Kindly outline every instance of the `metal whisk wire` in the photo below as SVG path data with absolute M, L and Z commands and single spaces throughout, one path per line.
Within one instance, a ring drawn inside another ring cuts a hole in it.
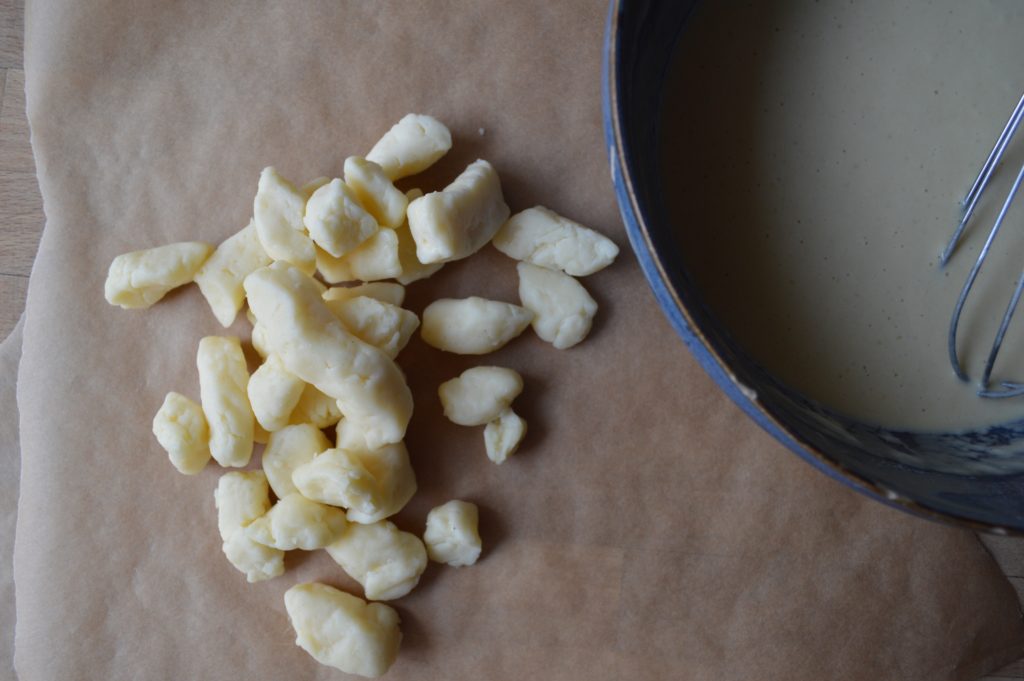
M 940 258 L 940 265 L 945 265 L 956 249 L 982 195 L 988 185 L 1006 150 L 1024 119 L 1024 93 L 1020 99 L 962 203 L 963 213 L 951 239 Z M 965 382 L 969 378 L 959 362 L 956 340 L 960 318 L 967 299 L 995 239 L 1024 180 L 1024 165 L 1022 165 L 1014 183 L 963 286 L 952 315 L 947 342 L 950 361 L 957 376 Z M 988 385 L 992 370 L 1010 322 L 1024 289 L 1024 270 L 1022 270 L 987 359 L 978 395 L 989 398 L 1002 398 L 1024 395 L 1024 383 L 1004 381 L 999 389 L 989 389 Z

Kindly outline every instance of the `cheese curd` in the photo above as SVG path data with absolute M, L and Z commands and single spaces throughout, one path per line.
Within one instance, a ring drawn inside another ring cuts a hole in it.
M 297 468 L 292 475 L 293 484 L 304 497 L 323 503 L 346 508 L 349 522 L 372 523 L 395 514 L 407 503 L 416 490 L 415 476 L 404 444 L 396 443 L 373 451 L 361 450 L 330 449 L 316 456 L 312 461 Z
M 416 243 L 418 260 L 425 264 L 457 260 L 473 254 L 487 243 L 509 217 L 510 211 L 503 198 L 500 182 L 496 171 L 487 161 L 477 160 L 469 165 L 455 180 L 442 191 L 429 193 L 411 202 L 407 210 L 410 231 Z
M 202 408 L 208 422 L 210 437 L 210 453 L 222 467 L 242 467 L 248 463 L 253 450 L 254 418 L 247 395 L 248 373 L 245 359 L 238 338 L 209 336 L 200 340 L 197 355 L 197 360 Z
M 379 165 L 389 179 L 394 180 L 421 172 L 441 158 L 452 146 L 451 134 L 446 126 L 432 116 L 410 113 L 405 116 L 388 131 L 374 146 L 365 158 Z
M 368 603 L 357 597 L 323 584 L 306 583 L 294 586 L 287 590 L 284 597 L 285 605 L 291 624 L 296 633 L 296 644 L 322 664 L 333 667 L 345 673 L 374 678 L 382 676 L 396 660 L 402 636 L 399 627 L 399 616 L 392 607 L 379 603 Z
M 560 272 L 521 262 L 517 266 L 519 278 L 519 295 L 523 306 L 533 313 L 532 326 L 537 335 L 558 349 L 567 349 L 577 344 L 585 338 L 591 329 L 593 319 L 597 311 L 597 304 L 582 285 L 576 279 Z
M 272 167 L 266 167 L 261 173 L 253 206 L 253 218 L 257 233 L 264 250 L 272 259 L 291 263 L 307 274 L 315 272 L 315 257 L 314 244 L 306 233 L 303 221 L 306 200 L 301 193 Z
M 253 521 L 244 529 L 249 538 L 261 544 L 286 551 L 295 549 L 312 550 L 323 548 L 337 539 L 349 525 L 343 510 L 307 499 L 297 492 L 282 498 L 265 514 Z
M 507 409 L 494 420 L 488 423 L 484 431 L 485 448 L 488 458 L 496 464 L 500 464 L 516 452 L 527 431 L 526 421 L 514 413 L 511 409 Z
M 364 451 L 369 449 L 365 440 L 365 436 L 357 423 L 350 419 L 342 418 L 336 425 L 335 432 L 337 448 L 351 451 Z
M 221 475 L 214 493 L 215 506 L 218 512 L 218 529 L 223 539 L 229 537 L 236 529 L 243 528 L 267 512 L 270 507 L 269 487 L 265 474 L 261 471 L 232 471 Z
M 261 516 L 271 507 L 267 481 L 262 471 L 229 472 L 221 476 L 214 494 L 215 505 L 218 512 L 218 528 L 223 541 L 222 549 L 231 564 L 246 575 L 249 582 L 262 581 L 282 574 L 284 569 L 284 552 L 258 543 L 249 538 L 244 530 L 248 525 Z
M 222 551 L 232 566 L 246 575 L 247 582 L 252 583 L 271 579 L 284 573 L 284 552 L 264 545 L 254 541 L 247 536 L 244 531 L 238 530 L 222 543 Z
M 319 428 L 309 423 L 289 425 L 271 434 L 262 456 L 261 464 L 270 486 L 276 496 L 281 499 L 298 491 L 292 481 L 292 474 L 295 469 L 313 460 L 316 455 L 330 448 L 330 442 Z
M 459 354 L 485 354 L 495 351 L 520 334 L 532 321 L 533 313 L 522 307 L 513 304 L 476 297 L 462 299 L 439 299 L 430 304 L 423 312 L 421 336 L 426 343 L 438 349 Z
M 556 269 L 573 276 L 585 276 L 596 272 L 612 263 L 620 251 L 616 244 L 606 237 L 541 206 L 537 206 L 515 214 L 507 221 L 493 238 L 493 244 L 501 252 L 512 258 L 550 269 Z
M 398 241 L 398 256 L 402 272 L 397 278 L 398 282 L 404 285 L 429 277 L 443 267 L 443 262 L 424 264 L 419 261 L 416 252 L 417 247 L 406 218 L 396 230 Z M 412 189 L 405 193 L 410 202 L 422 196 L 423 192 L 418 189 Z
M 359 247 L 339 259 L 320 249 L 316 253 L 317 268 L 325 280 L 332 284 L 353 281 L 369 282 L 397 277 L 401 274 L 401 265 L 398 255 L 398 238 L 395 230 L 382 228 L 372 237 L 363 242 Z
M 360 203 L 356 194 L 351 187 L 339 179 L 335 179 L 315 190 L 306 205 L 303 222 L 315 244 L 334 257 L 340 257 L 354 250 L 377 232 L 379 228 L 377 220 Z
M 477 506 L 457 499 L 430 510 L 422 539 L 385 520 L 401 511 L 418 489 L 404 440 L 413 409 L 412 394 L 396 359 L 418 327 L 425 343 L 446 352 L 475 355 L 497 351 L 532 323 L 538 335 L 561 349 L 579 342 L 588 334 L 597 305 L 572 275 L 587 275 L 611 263 L 619 251 L 612 241 L 539 205 L 510 218 L 496 169 L 484 159 L 471 163 L 442 192 L 400 191 L 393 182 L 430 166 L 451 148 L 451 133 L 430 116 L 409 114 L 390 129 L 365 156 L 345 158 L 343 179 L 317 178 L 297 188 L 269 166 L 260 173 L 250 223 L 216 247 L 191 241 L 117 256 L 104 283 L 107 301 L 123 307 L 148 307 L 176 286 L 195 280 L 220 324 L 230 327 L 247 301 L 252 347 L 263 361 L 250 377 L 238 338 L 210 336 L 200 339 L 197 354 L 201 405 L 176 392 L 168 393 L 152 421 L 153 434 L 179 472 L 192 475 L 201 471 L 211 457 L 227 468 L 248 466 L 256 442 L 265 443 L 259 469 L 224 473 L 213 492 L 223 554 L 252 583 L 283 574 L 285 551 L 323 549 L 362 587 L 367 600 L 395 600 L 415 589 L 430 559 L 456 566 L 474 565 L 482 552 Z M 286 590 L 285 605 L 299 645 L 318 661 L 347 673 L 377 678 L 395 661 L 401 640 L 398 614 L 386 605 L 368 602 L 323 584 L 307 583 Z M 437 391 L 447 419 L 464 426 L 482 426 L 487 457 L 499 465 L 516 452 L 528 429 L 511 407 L 524 388 L 516 370 L 479 365 L 440 385 Z M 446 263 L 470 256 L 492 240 L 500 251 L 518 260 L 520 305 L 477 297 L 433 300 L 420 317 L 403 306 L 406 284 L 431 276 Z M 321 429 L 336 425 L 333 445 Z
M 395 228 L 404 222 L 408 200 L 407 196 L 395 187 L 379 165 L 371 161 L 357 157 L 348 157 L 344 163 L 345 182 L 352 188 L 359 202 L 376 220 L 382 227 Z
M 332 543 L 325 547 L 327 552 L 350 576 L 362 585 L 367 599 L 380 601 L 393 600 L 408 594 L 416 585 L 427 564 L 427 553 L 422 541 L 414 534 L 401 531 L 389 521 L 379 521 L 371 524 L 352 524 Z
M 312 385 L 306 384 L 298 401 L 289 418 L 289 424 L 311 424 L 319 428 L 325 428 L 336 424 L 343 416 L 337 400 L 327 395 Z
M 444 409 L 445 416 L 454 423 L 465 426 L 475 426 L 487 424 L 499 417 L 522 391 L 523 381 L 520 375 L 512 369 L 494 366 L 481 366 L 468 369 L 458 376 L 441 384 L 437 390 Z
M 313 281 L 295 268 L 280 262 L 251 274 L 246 280 L 245 286 L 250 306 L 259 321 L 266 326 L 270 350 L 280 356 L 288 370 L 337 400 L 343 414 L 358 421 L 365 431 L 368 444 L 374 448 L 402 440 L 413 409 L 412 395 L 398 366 L 383 352 L 348 333 L 330 311 Z
M 124 309 L 143 309 L 149 307 L 161 299 L 172 289 L 192 281 L 196 272 L 211 254 L 213 247 L 203 242 L 180 242 L 119 255 L 111 262 L 103 291 L 107 301 Z
M 265 361 L 250 377 L 247 388 L 248 397 L 254 415 L 258 423 L 269 432 L 277 431 L 287 425 L 291 414 L 304 391 L 305 383 L 285 368 L 283 363 L 277 355 L 270 354 Z
M 152 430 L 161 447 L 166 451 L 171 462 L 178 471 L 187 475 L 197 474 L 205 467 L 210 458 L 208 425 L 200 404 L 176 392 L 169 392 L 153 419 Z
M 244 301 L 243 280 L 252 272 L 272 262 L 260 243 L 254 224 L 250 221 L 249 225 L 222 242 L 196 273 L 194 279 L 219 323 L 226 328 L 233 323 Z
M 342 286 L 336 286 L 328 289 L 322 294 L 323 299 L 329 303 L 333 301 L 343 301 L 358 297 L 367 297 L 401 307 L 405 297 L 405 288 L 402 284 L 391 282 L 372 282 L 350 287 Z
M 457 500 L 453 500 L 431 510 L 428 514 L 423 540 L 431 560 L 453 566 L 466 566 L 474 564 L 478 559 L 482 549 L 482 544 L 478 531 L 478 507 L 473 503 Z
M 265 360 L 271 354 L 267 345 L 266 332 L 263 326 L 256 322 L 254 316 L 251 315 L 251 311 L 246 311 L 253 324 L 250 336 L 250 342 L 253 348 L 261 358 Z
M 394 359 L 405 346 L 419 325 L 419 318 L 412 312 L 397 306 L 367 297 L 356 297 L 346 300 L 326 300 L 328 307 L 343 324 L 348 332 L 363 341 L 383 351 L 389 358 Z

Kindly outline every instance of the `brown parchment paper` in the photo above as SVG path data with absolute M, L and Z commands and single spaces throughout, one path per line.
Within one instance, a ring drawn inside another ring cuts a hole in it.
M 904 516 L 855 495 L 801 463 L 754 426 L 715 389 L 665 323 L 631 255 L 615 208 L 601 131 L 599 76 L 605 2 L 206 2 L 33 0 L 27 5 L 26 67 L 28 112 L 48 222 L 30 287 L 19 389 L 23 467 L 15 562 L 17 597 L 16 663 L 22 681 L 89 679 L 337 679 L 294 645 L 281 594 L 298 581 L 319 580 L 360 591 L 323 552 L 289 554 L 286 576 L 249 586 L 221 555 L 211 495 L 220 472 L 213 465 L 196 478 L 176 474 L 150 434 L 150 420 L 168 389 L 198 395 L 194 358 L 200 336 L 222 332 L 194 287 L 175 293 L 147 312 L 127 312 L 107 306 L 101 293 L 107 265 L 117 253 L 183 239 L 221 240 L 248 222 L 258 170 L 269 163 L 296 181 L 340 172 L 344 156 L 363 152 L 406 111 L 432 113 L 452 127 L 456 148 L 434 170 L 404 185 L 438 189 L 477 156 L 495 163 L 513 211 L 543 203 L 611 235 L 624 250 L 615 266 L 584 281 L 602 308 L 591 338 L 572 351 L 558 352 L 528 333 L 486 359 L 443 355 L 415 340 L 400 358 L 418 402 L 407 439 L 421 489 L 396 523 L 420 532 L 428 509 L 452 497 L 479 503 L 485 554 L 472 568 L 429 567 L 416 591 L 397 603 L 405 639 L 390 679 L 970 679 L 1018 655 L 1023 633 L 1016 596 L 972 535 Z M 523 374 L 527 388 L 515 405 L 531 426 L 521 453 L 499 468 L 484 456 L 481 429 L 460 428 L 443 420 L 435 389 L 440 382 L 480 362 L 511 366 Z M 408 304 L 418 312 L 431 298 L 474 294 L 515 301 L 514 263 L 489 248 L 409 288 Z
M 0 344 L 0 680 L 13 680 L 15 676 L 14 665 L 15 594 L 13 574 L 13 555 L 19 484 L 20 458 L 18 431 L 18 417 L 15 386 L 22 345 L 22 320 Z

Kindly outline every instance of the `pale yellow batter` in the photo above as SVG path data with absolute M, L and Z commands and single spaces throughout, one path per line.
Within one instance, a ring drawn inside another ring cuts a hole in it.
M 966 240 L 945 270 L 938 267 L 938 255 L 958 220 L 958 205 L 1024 88 L 1024 0 L 821 0 L 710 0 L 700 4 L 682 38 L 663 113 L 663 158 L 666 190 L 685 259 L 710 306 L 745 349 L 783 380 L 843 413 L 884 425 L 933 431 L 965 428 L 1024 418 L 1024 400 L 983 400 L 954 376 L 947 359 L 946 336 L 950 314 L 967 272 L 1024 157 L 1024 130 L 1020 134 L 975 218 Z M 976 379 L 1024 259 L 1024 196 L 1020 197 L 967 306 L 959 337 L 966 368 Z M 1024 310 L 1020 310 L 996 366 L 994 379 L 1024 379 Z

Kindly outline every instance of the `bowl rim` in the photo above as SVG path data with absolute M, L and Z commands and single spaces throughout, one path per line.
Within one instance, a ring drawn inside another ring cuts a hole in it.
M 1024 529 L 990 523 L 954 513 L 940 510 L 919 502 L 868 477 L 849 469 L 790 430 L 762 405 L 753 390 L 742 383 L 703 333 L 680 296 L 651 238 L 646 216 L 638 201 L 630 160 L 630 149 L 622 130 L 622 108 L 620 100 L 622 81 L 619 59 L 621 38 L 620 21 L 626 0 L 610 0 L 605 31 L 602 66 L 602 110 L 605 141 L 617 203 L 632 248 L 661 310 L 703 369 L 741 410 L 770 435 L 802 459 L 831 478 L 874 500 L 910 514 L 946 524 L 998 535 L 1024 535 Z

